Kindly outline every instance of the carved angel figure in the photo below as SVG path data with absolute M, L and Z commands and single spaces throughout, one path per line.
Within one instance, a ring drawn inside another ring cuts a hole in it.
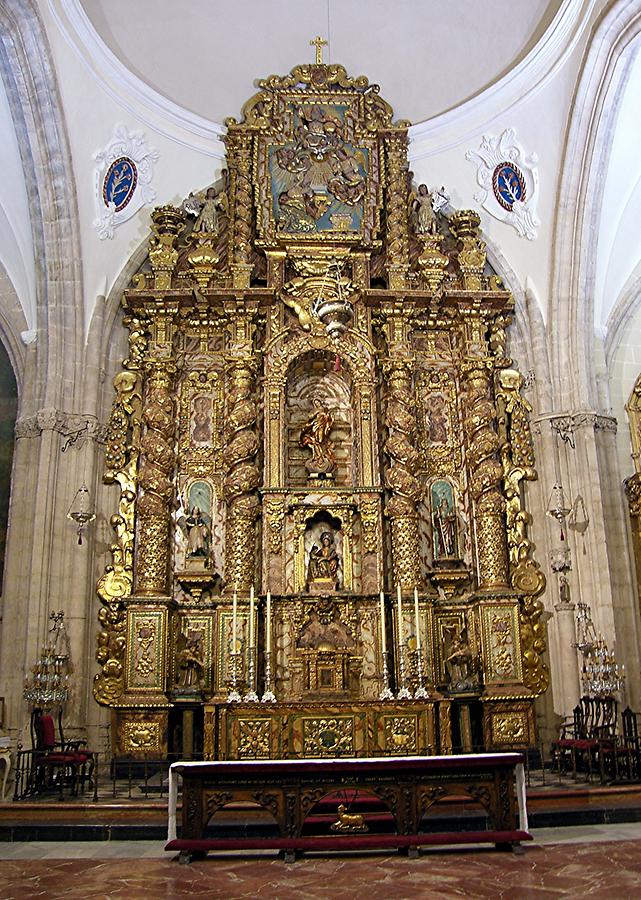
M 215 188 L 211 187 L 205 191 L 195 194 L 191 191 L 188 197 L 183 203 L 183 210 L 189 215 L 196 216 L 193 231 L 198 232 L 204 232 L 217 235 L 219 228 L 219 211 L 226 213 L 228 209 L 227 195 L 224 190 L 217 194 Z

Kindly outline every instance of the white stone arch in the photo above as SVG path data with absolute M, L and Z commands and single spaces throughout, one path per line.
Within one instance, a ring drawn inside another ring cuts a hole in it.
M 24 312 L 12 283 L 2 264 L 0 262 L 0 338 L 9 356 L 18 388 L 18 397 L 20 402 L 24 380 L 27 350 L 20 335 L 27 330 L 27 323 Z
M 554 324 L 550 331 L 550 353 L 555 405 L 561 408 L 594 408 L 598 402 L 594 353 L 594 298 L 596 263 L 594 241 L 598 231 L 612 134 L 641 32 L 641 0 L 618 0 L 610 5 L 597 23 L 585 54 L 581 74 L 574 97 L 559 187 L 558 212 L 554 241 L 553 273 L 548 322 Z M 575 365 L 567 366 L 567 359 L 572 359 Z
M 37 360 L 38 372 L 34 384 L 34 406 L 77 407 L 81 400 L 82 380 L 75 377 L 82 364 L 84 338 L 80 242 L 75 185 L 68 138 L 47 36 L 34 0 L 0 0 L 0 73 L 4 81 L 19 144 L 29 202 L 36 269 L 36 325 L 38 336 Z

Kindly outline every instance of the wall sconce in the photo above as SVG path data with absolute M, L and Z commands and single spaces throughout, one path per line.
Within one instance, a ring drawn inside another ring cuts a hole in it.
M 85 526 L 96 518 L 88 489 L 83 481 L 83 483 L 76 493 L 67 514 L 67 518 L 75 522 L 77 526 L 78 544 L 82 546 L 82 540 L 83 530 Z

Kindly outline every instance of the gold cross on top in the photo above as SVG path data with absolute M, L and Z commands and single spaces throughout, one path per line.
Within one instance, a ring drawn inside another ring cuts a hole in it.
M 310 46 L 315 46 L 316 50 L 316 64 L 323 64 L 322 53 L 322 47 L 328 45 L 328 41 L 324 40 L 318 35 L 314 40 L 310 40 Z

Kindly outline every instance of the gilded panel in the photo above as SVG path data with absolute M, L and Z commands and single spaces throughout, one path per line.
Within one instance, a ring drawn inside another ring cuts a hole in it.
M 272 757 L 271 736 L 272 721 L 270 717 L 239 717 L 237 721 L 238 732 L 237 747 L 237 758 L 242 759 L 268 759 Z
M 146 610 L 133 608 L 127 611 L 127 678 L 126 687 L 128 691 L 163 691 L 165 688 L 163 675 L 166 669 L 165 660 L 166 628 L 166 610 Z
M 165 712 L 142 711 L 118 711 L 113 714 L 114 751 L 118 755 L 137 758 L 148 757 L 160 758 L 166 754 L 166 732 L 167 716 Z
M 498 684 L 504 682 L 518 682 L 522 680 L 522 667 L 517 602 L 501 604 L 484 604 L 481 608 L 481 619 L 485 680 L 486 684 Z
M 321 757 L 354 756 L 363 745 L 362 723 L 357 715 L 304 716 L 296 719 L 293 724 L 291 742 L 293 747 L 300 752 L 302 756 L 312 758 Z
M 233 615 L 232 606 L 227 607 L 219 607 L 217 613 L 217 631 L 215 657 L 215 692 L 222 693 L 227 692 L 232 676 L 232 662 L 231 657 L 233 641 Z M 249 609 L 239 608 L 237 614 L 236 651 L 239 655 L 237 674 L 237 681 L 240 689 L 245 687 L 247 654 L 249 634 Z
M 383 747 L 386 753 L 392 755 L 407 755 L 419 752 L 419 717 L 417 713 L 412 715 L 386 715 L 381 717 L 382 721 L 384 741 Z

